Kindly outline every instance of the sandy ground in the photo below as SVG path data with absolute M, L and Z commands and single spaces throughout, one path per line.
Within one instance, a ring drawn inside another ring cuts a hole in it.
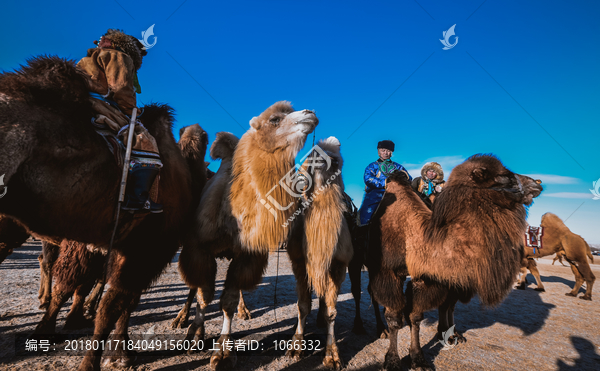
M 450 350 L 444 350 L 436 340 L 437 311 L 426 313 L 421 332 L 421 342 L 427 359 L 439 370 L 600 370 L 600 292 L 597 283 L 592 302 L 565 296 L 575 282 L 569 267 L 550 265 L 552 259 L 540 259 L 538 264 L 546 290 L 543 294 L 533 290 L 534 283 L 525 291 L 514 290 L 497 309 L 484 309 L 476 298 L 466 305 L 459 303 L 456 309 L 457 331 L 464 333 L 468 341 Z M 321 369 L 323 350 L 310 352 L 298 362 L 286 358 L 283 351 L 274 349 L 274 341 L 290 339 L 296 319 L 296 299 L 294 278 L 285 252 L 271 254 L 269 266 L 262 283 L 255 291 L 245 295 L 246 302 L 252 313 L 252 319 L 248 321 L 236 319 L 233 326 L 237 339 L 260 340 L 261 350 L 239 353 L 237 370 L 294 370 Z M 41 251 L 41 244 L 33 242 L 18 249 L 0 267 L 0 370 L 75 370 L 83 358 L 76 351 L 60 356 L 50 353 L 34 353 L 15 348 L 15 339 L 30 334 L 42 316 L 37 297 L 39 274 L 37 257 Z M 375 337 L 375 319 L 366 289 L 367 273 L 363 272 L 362 314 L 368 334 L 359 336 L 351 332 L 354 315 L 354 306 L 349 279 L 345 281 L 339 298 L 336 331 L 342 357 L 348 370 L 379 370 L 389 341 Z M 155 339 L 184 339 L 186 329 L 171 330 L 170 324 L 185 300 L 188 290 L 178 277 L 177 256 L 155 285 L 144 295 L 130 322 L 130 333 L 134 339 L 154 326 Z M 209 354 L 207 350 L 191 355 L 176 350 L 151 353 L 140 351 L 131 370 L 209 370 Z M 207 345 L 218 337 L 221 325 L 219 308 L 217 300 L 209 306 L 207 313 Z M 308 319 L 307 338 L 324 343 L 326 331 L 316 327 L 317 300 L 313 300 L 313 310 Z M 399 350 L 401 357 L 408 354 L 409 331 L 406 326 L 399 333 Z M 221 262 L 217 279 L 217 298 L 221 291 L 227 262 Z M 68 309 L 65 305 L 59 316 L 57 327 L 60 333 Z M 600 264 L 592 266 L 596 275 L 600 278 Z M 70 333 L 71 338 L 90 339 L 83 336 Z M 91 333 L 91 328 L 77 333 Z M 534 282 L 533 277 L 528 275 L 529 282 Z

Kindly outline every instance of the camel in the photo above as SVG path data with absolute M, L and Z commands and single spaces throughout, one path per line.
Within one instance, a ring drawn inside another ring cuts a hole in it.
M 70 312 L 67 316 L 63 329 L 67 330 L 83 328 L 89 326 L 89 318 L 95 314 L 95 307 L 104 289 L 103 269 L 106 262 L 106 251 L 89 244 L 72 241 L 63 240 L 60 249 L 60 255 L 51 249 L 44 247 L 44 261 L 50 268 L 50 273 L 54 265 L 54 274 L 57 280 L 52 295 L 51 305 L 38 325 L 36 332 L 46 334 L 55 333 L 56 318 L 61 307 L 70 297 L 74 297 Z M 179 146 L 183 155 L 192 170 L 203 158 L 202 154 L 206 151 L 207 137 L 206 133 L 198 124 L 181 128 Z M 87 301 L 84 300 L 94 286 L 93 292 L 89 296 Z M 202 169 L 198 168 L 193 170 L 200 173 Z M 54 259 L 56 263 L 52 260 L 54 255 L 58 257 Z M 80 269 L 72 269 L 73 265 Z M 84 316 L 87 310 L 89 316 Z M 191 162 L 190 159 L 197 159 Z
M 453 170 L 442 193 L 437 197 L 431 212 L 413 191 L 406 175 L 402 172 L 391 175 L 388 180 L 386 193 L 370 224 L 369 251 L 367 262 L 369 268 L 371 289 L 375 299 L 385 307 L 385 315 L 390 331 L 390 344 L 385 357 L 384 367 L 388 369 L 399 368 L 401 364 L 397 347 L 397 335 L 405 317 L 411 329 L 410 367 L 415 370 L 431 370 L 421 348 L 419 338 L 420 325 L 424 311 L 440 308 L 438 337 L 454 325 L 453 312 L 457 301 L 467 302 L 477 294 L 485 306 L 498 305 L 509 292 L 519 269 L 523 253 L 523 236 L 526 226 L 526 207 L 542 192 L 541 182 L 509 171 L 496 157 L 489 155 L 474 155 Z M 403 287 L 408 274 L 412 278 L 404 294 Z M 455 334 L 451 341 L 464 341 L 463 335 Z
M 204 339 L 204 310 L 214 297 L 216 266 L 215 257 L 227 255 L 232 258 L 221 298 L 221 307 L 224 315 L 223 330 L 218 341 L 219 350 L 213 353 L 210 364 L 214 368 L 232 368 L 236 362 L 235 351 L 223 347 L 224 342 L 231 340 L 231 322 L 239 299 L 238 290 L 251 290 L 257 286 L 268 263 L 268 253 L 286 243 L 297 281 L 299 321 L 294 341 L 302 341 L 306 315 L 310 309 L 310 300 L 306 303 L 307 292 L 310 299 L 310 285 L 327 301 L 328 343 L 324 364 L 330 367 L 340 367 L 340 362 L 333 334 L 333 323 L 335 312 L 336 291 L 347 265 L 350 238 L 340 213 L 345 210 L 339 192 L 344 187 L 339 176 L 328 183 L 322 170 L 315 170 L 315 185 L 320 192 L 308 190 L 305 194 L 314 196 L 311 201 L 312 211 L 308 210 L 303 218 L 298 210 L 301 193 L 297 187 L 300 183 L 295 170 L 295 157 L 318 122 L 312 111 L 295 111 L 288 102 L 278 102 L 250 121 L 251 128 L 236 145 L 222 146 L 233 152 L 232 160 L 225 161 L 204 192 L 195 222 L 194 233 L 185 241 L 180 258 L 180 271 L 187 285 L 198 290 L 198 303 L 196 316 L 188 331 L 188 338 Z M 328 172 L 340 170 L 339 142 L 333 139 L 324 144 L 333 157 Z M 330 217 L 330 224 L 319 220 L 322 235 L 310 234 L 309 227 L 315 223 L 320 212 Z M 281 183 L 291 184 L 294 191 L 285 191 Z M 287 356 L 300 357 L 302 352 L 289 352 Z M 309 263 L 307 255 L 315 257 Z
M 558 260 L 562 266 L 566 266 L 563 261 L 564 258 L 565 260 L 565 256 L 566 254 L 564 250 L 560 250 L 562 251 L 557 252 L 555 257 L 553 259 L 552 266 Z
M 594 259 L 590 247 L 582 237 L 573 233 L 569 229 L 559 217 L 549 212 L 542 215 L 541 226 L 543 228 L 542 249 L 525 246 L 525 254 L 521 270 L 521 277 L 516 288 L 521 289 L 526 289 L 526 276 L 528 268 L 535 278 L 537 283 L 536 291 L 545 291 L 537 266 L 533 258 L 537 258 L 550 255 L 556 253 L 557 257 L 562 253 L 569 264 L 576 280 L 575 284 L 572 290 L 564 295 L 577 297 L 580 288 L 585 281 L 586 285 L 586 293 L 579 298 L 585 300 L 592 300 L 592 289 L 595 281 L 595 277 L 587 260 L 588 259 L 593 263 Z
M 5 172 L 4 180 L 9 188 L 9 193 L 0 199 L 0 212 L 15 219 L 44 240 L 59 244 L 65 239 L 105 248 L 109 245 L 115 221 L 114 218 L 122 169 L 118 165 L 105 143 L 89 123 L 93 113 L 89 102 L 85 77 L 73 62 L 54 57 L 39 57 L 31 60 L 18 71 L 0 74 L 0 169 Z M 126 341 L 129 315 L 136 306 L 142 293 L 161 273 L 175 255 L 194 209 L 192 192 L 200 192 L 192 187 L 192 177 L 197 175 L 188 167 L 172 135 L 173 109 L 166 105 L 153 104 L 145 106 L 141 121 L 157 142 L 163 165 L 161 170 L 157 201 L 163 204 L 164 213 L 153 215 L 121 213 L 114 245 L 109 256 L 107 283 L 109 288 L 101 300 L 95 320 L 94 340 L 105 342 L 116 323 L 116 339 Z M 88 351 L 78 370 L 100 370 L 102 349 Z M 114 354 L 114 360 L 129 361 L 129 354 L 124 349 Z M 206 177 L 203 173 L 199 178 L 200 186 Z

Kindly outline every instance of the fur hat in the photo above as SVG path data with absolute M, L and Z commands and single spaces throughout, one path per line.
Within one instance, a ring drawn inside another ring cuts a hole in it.
M 147 55 L 147 51 L 143 48 L 143 44 L 139 40 L 133 36 L 125 34 L 122 30 L 116 29 L 108 29 L 104 37 L 108 39 L 112 42 L 113 47 L 118 48 L 132 58 L 136 72 L 141 67 L 142 63 L 142 57 Z
M 380 149 L 380 148 L 387 149 L 393 152 L 394 152 L 395 146 L 395 144 L 390 140 L 384 140 L 379 142 L 378 143 L 377 148 Z
M 421 177 L 427 179 L 427 170 L 431 170 L 435 171 L 437 175 L 435 179 L 432 180 L 436 183 L 442 182 L 444 178 L 444 174 L 442 168 L 440 164 L 436 162 L 429 162 L 423 166 L 421 170 Z

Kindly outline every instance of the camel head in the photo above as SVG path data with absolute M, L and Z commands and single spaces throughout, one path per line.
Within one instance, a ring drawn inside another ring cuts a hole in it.
M 195 124 L 190 126 L 182 127 L 179 132 L 180 138 L 178 143 L 180 148 L 184 154 L 191 152 L 197 153 L 201 152 L 202 158 L 202 162 L 204 157 L 208 143 L 208 135 L 202 128 L 199 124 Z
M 343 191 L 344 187 L 341 175 L 341 170 L 343 165 L 343 161 L 340 150 L 341 145 L 338 139 L 333 136 L 319 141 L 316 148 L 308 155 L 302 167 L 302 172 L 308 172 L 313 179 L 315 186 L 324 186 L 328 184 L 338 184 Z
M 291 103 L 286 101 L 281 101 L 274 104 L 266 110 L 260 115 L 250 120 L 251 129 L 246 133 L 253 137 L 254 141 L 263 151 L 271 153 L 278 151 L 287 151 L 294 156 L 298 153 L 303 146 L 308 135 L 313 132 L 319 121 L 314 112 L 309 110 L 295 111 L 292 107 Z
M 463 163 L 454 168 L 448 180 L 448 186 L 456 186 L 482 190 L 488 190 L 502 195 L 502 197 L 492 197 L 496 202 L 501 204 L 518 203 L 526 205 L 530 205 L 535 197 L 539 196 L 543 189 L 540 180 L 535 180 L 526 176 L 514 173 L 507 169 L 498 158 L 492 155 L 478 154 L 470 157 Z
M 210 155 L 212 159 L 232 159 L 234 152 L 239 140 L 236 136 L 231 133 L 227 132 L 217 132 L 215 140 L 211 146 L 210 151 Z

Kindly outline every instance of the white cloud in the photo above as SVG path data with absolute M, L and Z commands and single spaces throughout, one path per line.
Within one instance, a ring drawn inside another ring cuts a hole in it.
M 530 177 L 534 179 L 538 179 L 542 180 L 542 184 L 575 184 L 579 182 L 579 178 L 549 174 L 523 174 Z
M 594 196 L 590 193 L 565 192 L 558 192 L 556 193 L 545 193 L 547 194 L 542 193 L 542 196 L 547 197 L 561 198 L 576 199 L 590 199 Z

